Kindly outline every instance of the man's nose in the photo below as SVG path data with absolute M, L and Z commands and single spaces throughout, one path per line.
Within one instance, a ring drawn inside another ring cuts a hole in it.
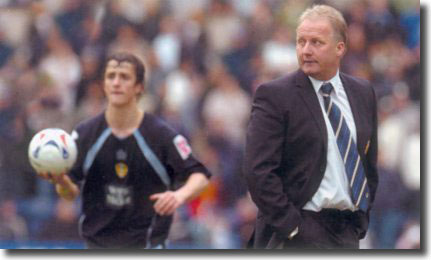
M 306 42 L 302 48 L 303 55 L 304 54 L 308 54 L 308 55 L 312 53 L 312 49 L 311 48 L 310 43 L 307 42 L 307 44 Z
M 119 77 L 115 77 L 113 80 L 113 85 L 115 86 L 119 86 L 120 84 L 120 78 Z

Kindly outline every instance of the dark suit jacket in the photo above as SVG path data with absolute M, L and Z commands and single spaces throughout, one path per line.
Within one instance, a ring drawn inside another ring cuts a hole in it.
M 251 118 L 248 127 L 244 170 L 251 197 L 259 209 L 254 234 L 250 242 L 254 248 L 265 248 L 272 239 L 284 240 L 301 222 L 300 210 L 312 197 L 319 187 L 326 168 L 327 158 L 327 130 L 320 105 L 315 91 L 310 80 L 300 69 L 299 70 L 286 76 L 262 85 L 257 89 L 252 106 Z M 340 72 L 340 77 L 349 100 L 357 130 L 357 146 L 363 162 L 370 190 L 370 209 L 374 198 L 378 182 L 377 169 L 377 114 L 376 99 L 374 91 L 367 81 L 358 79 Z M 361 239 L 365 235 L 368 225 L 369 209 L 366 214 L 362 215 L 358 224 Z

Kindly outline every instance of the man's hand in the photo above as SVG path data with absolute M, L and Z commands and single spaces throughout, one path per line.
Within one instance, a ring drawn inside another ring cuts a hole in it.
M 49 172 L 38 172 L 37 175 L 43 179 L 44 179 L 54 184 L 60 183 L 58 184 L 64 184 L 65 180 L 65 173 L 57 174 L 53 174 Z
M 72 200 L 76 198 L 79 194 L 79 187 L 74 184 L 66 173 L 56 174 L 52 174 L 48 172 L 39 172 L 41 173 L 37 173 L 39 177 L 48 181 L 55 185 L 56 191 L 58 195 L 67 200 Z
M 157 193 L 150 196 L 150 200 L 156 202 L 153 206 L 157 214 L 158 214 L 162 216 L 167 215 L 172 215 L 178 207 L 182 205 L 185 201 L 185 198 L 182 197 L 178 191 L 168 191 L 161 193 Z
M 154 208 L 157 214 L 164 216 L 165 215 L 172 215 L 178 207 L 186 202 L 191 200 L 198 196 L 209 183 L 208 179 L 203 173 L 195 172 L 190 175 L 186 182 L 182 187 L 175 191 L 168 191 L 161 193 L 157 193 L 150 196 L 150 201 L 155 201 Z

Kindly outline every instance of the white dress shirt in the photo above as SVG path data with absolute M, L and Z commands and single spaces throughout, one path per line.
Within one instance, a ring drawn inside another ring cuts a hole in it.
M 325 82 L 309 77 L 318 97 L 327 129 L 328 137 L 327 164 L 323 179 L 318 189 L 311 199 L 303 208 L 303 209 L 317 212 L 324 208 L 333 208 L 341 210 L 345 210 L 348 209 L 354 211 L 355 207 L 349 194 L 350 188 L 348 182 L 348 178 L 345 171 L 344 163 L 340 154 L 339 150 L 333 129 L 328 117 L 325 111 L 323 98 L 320 89 L 323 83 L 329 82 L 333 85 L 334 89 L 331 93 L 330 97 L 335 104 L 339 107 L 345 119 L 355 142 L 356 142 L 356 129 L 353 117 L 347 96 L 339 76 L 338 70 L 337 73 L 331 80 Z

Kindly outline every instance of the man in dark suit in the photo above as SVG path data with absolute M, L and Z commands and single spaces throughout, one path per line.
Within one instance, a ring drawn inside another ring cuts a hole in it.
M 377 158 L 377 112 L 375 92 L 368 82 L 339 72 L 340 62 L 346 50 L 346 24 L 342 15 L 334 8 L 324 5 L 318 5 L 306 10 L 300 17 L 297 30 L 296 47 L 300 69 L 286 76 L 261 85 L 255 93 L 247 135 L 246 155 L 244 169 L 251 196 L 259 209 L 254 233 L 248 246 L 255 248 L 359 248 L 359 240 L 365 236 L 368 227 L 369 215 L 376 191 L 378 179 L 376 166 Z

